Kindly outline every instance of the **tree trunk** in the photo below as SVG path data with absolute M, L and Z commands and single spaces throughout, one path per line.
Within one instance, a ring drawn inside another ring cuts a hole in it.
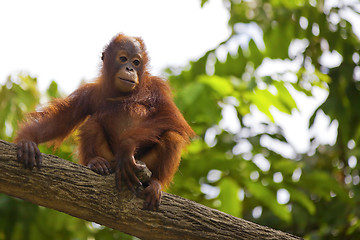
M 142 210 L 143 200 L 136 197 L 125 188 L 119 192 L 115 187 L 114 175 L 104 176 L 97 174 L 85 167 L 62 159 L 55 156 L 43 154 L 43 167 L 39 170 L 35 168 L 31 171 L 23 168 L 22 164 L 16 160 L 16 145 L 0 140 L 0 192 L 46 207 L 60 211 L 76 217 L 100 224 L 143 239 L 164 239 L 168 240 L 175 239 L 248 239 L 302 239 L 298 237 L 249 222 L 168 193 L 163 194 L 161 205 L 159 211 L 152 211 Z

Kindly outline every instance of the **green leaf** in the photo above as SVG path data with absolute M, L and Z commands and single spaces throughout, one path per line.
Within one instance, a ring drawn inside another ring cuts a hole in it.
M 219 93 L 220 97 L 219 100 L 224 97 L 232 95 L 234 88 L 229 79 L 220 77 L 215 75 L 213 76 L 206 76 L 204 75 L 198 78 L 198 82 L 203 83 L 207 85 L 213 89 L 213 91 Z
M 221 110 L 217 103 L 220 99 L 216 98 L 215 90 L 211 88 L 206 84 L 198 82 L 194 82 L 187 85 L 184 88 L 177 92 L 177 97 L 176 95 L 175 101 L 177 105 L 182 111 L 186 116 L 192 116 L 191 120 L 200 123 L 204 123 L 209 124 L 206 126 L 211 126 L 219 122 L 221 118 Z
M 222 76 L 235 76 L 240 78 L 243 74 L 245 72 L 245 68 L 247 63 L 247 61 L 246 57 L 245 57 L 241 46 L 238 46 L 238 51 L 236 56 L 232 56 L 229 52 L 227 55 L 226 61 L 224 63 L 220 61 L 219 62 L 218 58 L 215 64 L 215 75 Z
M 249 48 L 251 55 L 251 60 L 253 61 L 254 65 L 255 69 L 256 68 L 261 65 L 261 64 L 263 60 L 263 55 L 258 48 L 254 40 L 252 38 L 249 42 Z
M 239 188 L 239 187 L 236 181 L 231 178 L 227 177 L 228 178 L 223 178 L 220 182 L 218 186 L 220 189 L 219 199 L 221 202 L 221 207 L 218 209 L 237 217 L 241 217 L 242 207 L 241 201 L 240 200 L 238 196 Z
M 280 100 L 283 104 L 288 110 L 291 114 L 291 110 L 296 109 L 298 110 L 297 104 L 291 95 L 286 87 L 284 82 L 273 81 L 273 84 L 276 88 L 278 92 L 277 96 L 278 95 L 280 99 Z
M 201 7 L 203 7 L 208 1 L 209 0 L 201 0 Z
M 303 192 L 297 189 L 290 187 L 286 187 L 290 194 L 290 201 L 297 202 L 301 205 L 312 215 L 314 215 L 316 211 L 316 207 L 314 202 L 311 200 L 310 200 L 308 195 L 307 195 Z
M 282 19 L 279 19 L 279 21 L 273 22 L 273 26 L 269 30 L 264 32 L 264 41 L 266 49 L 266 53 L 265 57 L 267 56 L 271 58 L 277 58 L 284 59 L 288 58 L 288 47 L 290 44 L 293 36 L 292 32 L 294 31 L 294 23 L 290 21 Z
M 54 81 L 52 81 L 48 88 L 46 92 L 49 97 L 52 98 L 57 98 L 61 97 L 61 94 L 59 92 L 57 83 Z
M 262 94 L 262 92 L 258 92 L 256 89 L 255 94 L 246 94 L 245 96 L 249 98 L 252 103 L 262 112 L 273 122 L 274 122 L 274 119 L 270 111 L 270 107 L 273 105 L 268 100 L 265 95 L 266 94 Z
M 273 171 L 279 171 L 283 173 L 284 174 L 291 174 L 293 173 L 295 169 L 299 168 L 299 163 L 289 159 L 279 159 L 272 161 L 271 167 Z

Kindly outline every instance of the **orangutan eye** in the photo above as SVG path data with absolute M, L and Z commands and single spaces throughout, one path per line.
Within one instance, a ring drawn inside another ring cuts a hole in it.
M 140 61 L 138 60 L 134 60 L 133 63 L 135 66 L 139 66 L 140 65 Z
M 122 63 L 123 63 L 127 62 L 127 57 L 123 56 L 122 56 L 119 58 Z

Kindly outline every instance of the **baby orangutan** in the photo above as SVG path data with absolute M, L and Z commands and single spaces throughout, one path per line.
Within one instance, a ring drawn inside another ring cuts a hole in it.
M 194 133 L 172 100 L 170 88 L 164 80 L 150 74 L 147 68 L 148 56 L 142 39 L 119 34 L 112 39 L 103 52 L 102 59 L 103 63 L 100 75 L 95 82 L 82 85 L 66 98 L 53 100 L 49 105 L 38 112 L 30 113 L 26 122 L 22 124 L 15 140 L 18 146 L 17 155 L 19 161 L 23 162 L 25 167 L 31 169 L 36 166 L 40 169 L 42 162 L 42 157 L 37 145 L 52 140 L 61 142 L 75 128 L 79 127 L 79 153 L 80 163 L 100 174 L 107 175 L 115 172 L 115 181 L 119 190 L 123 181 L 133 193 L 142 184 L 134 173 L 143 167 L 136 163 L 135 159 L 144 162 L 153 174 L 148 185 L 139 195 L 144 198 L 144 208 L 152 210 L 159 207 L 162 193 L 162 187 L 166 187 L 171 181 L 179 165 L 182 150 Z

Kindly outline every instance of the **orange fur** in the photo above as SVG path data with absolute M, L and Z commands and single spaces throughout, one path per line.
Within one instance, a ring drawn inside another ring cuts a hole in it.
M 112 169 L 116 167 L 115 157 L 121 154 L 131 154 L 146 163 L 153 174 L 152 178 L 165 187 L 170 183 L 178 167 L 182 150 L 194 133 L 172 100 L 171 92 L 167 83 L 159 77 L 151 76 L 147 69 L 148 58 L 144 43 L 140 38 L 131 38 L 119 33 L 106 48 L 103 55 L 103 67 L 101 73 L 96 82 L 85 84 L 66 98 L 54 100 L 40 112 L 31 113 L 26 123 L 22 124 L 15 140 L 17 142 L 28 140 L 37 144 L 52 140 L 60 142 L 82 123 L 79 129 L 79 156 L 81 164 L 88 165 L 89 161 L 95 157 L 101 157 L 110 162 Z M 113 72 L 117 65 L 115 60 L 121 44 L 136 41 L 140 47 L 143 65 L 138 72 L 139 84 L 131 93 L 121 93 L 114 87 Z

